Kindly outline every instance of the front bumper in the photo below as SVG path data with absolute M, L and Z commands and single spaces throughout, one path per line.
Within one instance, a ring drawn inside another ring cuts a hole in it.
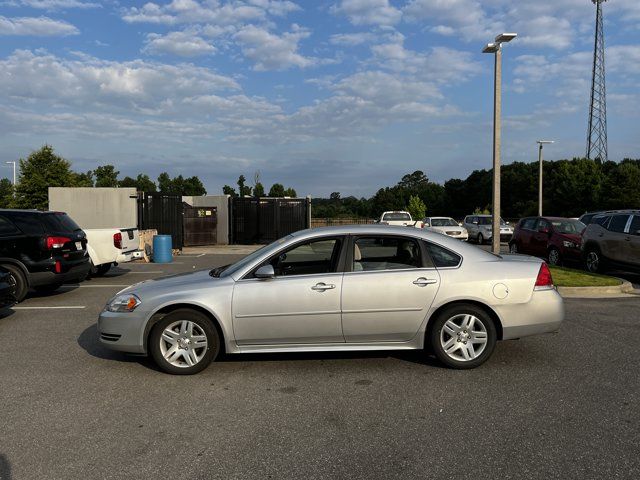
M 558 331 L 564 319 L 565 313 L 563 299 L 555 289 L 534 291 L 529 302 L 525 304 L 509 304 L 496 306 L 495 309 L 501 320 L 503 328 L 503 340 L 514 339 L 534 335 Z
M 122 313 L 110 312 L 104 309 L 100 314 L 98 320 L 97 327 L 100 343 L 106 347 L 113 350 L 132 353 L 145 354 L 145 331 L 147 312 L 136 310 L 132 312 Z

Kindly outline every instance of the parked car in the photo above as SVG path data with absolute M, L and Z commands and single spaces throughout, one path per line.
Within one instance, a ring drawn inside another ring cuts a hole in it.
M 393 226 L 406 226 L 418 228 L 422 228 L 423 226 L 421 221 L 414 221 L 411 216 L 409 212 L 403 211 L 387 211 L 382 213 L 382 214 L 376 223 L 381 224 Z
M 374 225 L 318 228 L 294 233 L 258 250 L 232 265 L 139 283 L 126 288 L 110 300 L 99 316 L 97 329 L 101 343 L 111 349 L 151 355 L 163 371 L 175 374 L 191 374 L 202 370 L 223 351 L 228 354 L 270 352 L 425 349 L 433 352 L 442 363 L 453 368 L 473 368 L 489 359 L 497 341 L 556 331 L 564 318 L 563 300 L 554 288 L 549 268 L 538 258 L 516 255 L 496 256 L 456 239 L 424 230 Z
M 493 234 L 492 229 L 492 215 L 467 215 L 463 222 L 463 226 L 468 232 L 468 237 L 480 244 L 487 242 L 490 242 Z M 513 228 L 501 218 L 500 221 L 500 237 L 501 242 L 509 242 L 513 234 Z
M 581 262 L 581 236 L 586 226 L 578 220 L 560 217 L 528 217 L 520 220 L 515 229 L 512 239 L 509 243 L 510 252 L 532 255 L 547 259 L 550 265 L 560 265 L 564 262 L 577 263 Z
M 7 269 L 0 267 L 0 310 L 11 306 L 16 303 L 15 292 L 15 287 L 14 280 L 10 273 Z
M 90 275 L 95 276 L 102 276 L 110 270 L 111 266 L 132 261 L 133 259 L 142 257 L 142 251 L 139 250 L 139 233 L 137 228 L 128 228 L 124 229 L 116 228 L 111 228 L 107 229 L 88 229 L 84 230 L 87 238 L 87 250 L 90 257 L 91 265 Z
M 81 281 L 87 276 L 90 265 L 86 249 L 87 241 L 84 233 L 72 219 L 65 212 L 44 212 L 33 210 L 18 210 L 0 209 L 0 265 L 10 272 L 15 290 L 15 298 L 19 302 L 25 298 L 30 287 L 40 291 L 52 291 L 58 288 L 64 283 Z
M 593 216 L 592 222 L 586 228 L 582 237 L 582 252 L 587 270 L 591 272 L 600 272 L 610 269 L 618 269 L 627 271 L 640 272 L 640 210 L 627 210 Z
M 463 226 L 450 217 L 426 217 L 423 221 L 424 227 L 425 229 L 450 236 L 464 241 L 468 241 L 468 232 Z

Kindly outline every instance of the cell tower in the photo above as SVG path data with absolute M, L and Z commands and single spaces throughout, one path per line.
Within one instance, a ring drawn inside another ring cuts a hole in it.
M 604 162 L 608 160 L 607 133 L 606 104 L 605 71 L 605 59 L 603 18 L 602 5 L 606 0 L 591 0 L 596 6 L 596 21 L 595 38 L 590 105 L 586 157 L 590 159 L 594 159 L 598 158 Z

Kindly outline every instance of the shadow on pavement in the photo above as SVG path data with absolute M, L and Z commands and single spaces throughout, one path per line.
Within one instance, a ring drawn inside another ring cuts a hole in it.
M 11 480 L 12 476 L 11 470 L 11 466 L 9 462 L 4 454 L 0 454 L 0 480 Z
M 15 313 L 11 308 L 12 307 L 8 307 L 0 309 L 0 320 L 9 317 Z

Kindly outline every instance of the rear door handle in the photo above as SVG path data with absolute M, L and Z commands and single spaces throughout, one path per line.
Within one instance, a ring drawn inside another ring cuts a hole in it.
M 428 285 L 437 283 L 437 279 L 429 279 L 422 277 L 421 277 L 412 282 L 412 283 L 421 287 L 427 286 Z
M 323 292 L 323 291 L 332 289 L 336 288 L 334 284 L 326 284 L 321 282 L 311 287 L 312 290 L 317 291 Z

